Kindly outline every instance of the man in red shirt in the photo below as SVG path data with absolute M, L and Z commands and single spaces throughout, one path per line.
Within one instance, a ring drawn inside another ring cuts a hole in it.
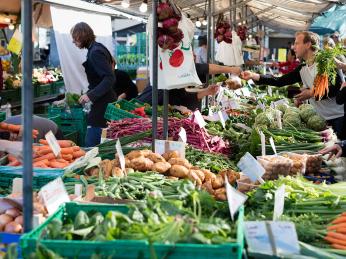
M 296 69 L 300 63 L 300 62 L 296 57 L 295 51 L 292 49 L 291 48 L 288 52 L 287 58 L 287 62 L 279 62 L 272 65 L 278 68 L 279 68 L 279 72 L 283 74 L 286 74 L 290 72 L 294 71 L 295 67 Z

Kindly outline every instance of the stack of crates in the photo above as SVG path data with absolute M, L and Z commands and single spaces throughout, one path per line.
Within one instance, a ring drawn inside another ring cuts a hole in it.
M 6 118 L 6 112 L 0 112 L 0 122 L 4 121 Z
M 60 127 L 59 127 L 62 131 L 64 135 L 65 139 L 69 139 L 73 141 L 80 146 L 84 146 L 86 130 L 87 126 L 86 119 L 86 114 L 81 107 L 72 107 L 68 109 L 65 107 L 48 106 L 48 117 L 52 117 L 60 115 Z

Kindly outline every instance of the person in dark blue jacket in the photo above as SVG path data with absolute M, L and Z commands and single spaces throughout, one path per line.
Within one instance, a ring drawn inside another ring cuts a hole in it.
M 79 100 L 82 105 L 91 101 L 91 109 L 88 115 L 87 122 L 86 145 L 88 147 L 94 146 L 100 143 L 102 128 L 106 127 L 107 125 L 104 115 L 108 103 L 114 102 L 116 99 L 116 95 L 112 87 L 115 82 L 115 78 L 112 65 L 112 56 L 105 46 L 95 41 L 95 36 L 93 31 L 87 23 L 81 22 L 75 25 L 71 30 L 71 35 L 74 43 L 78 48 L 82 49 L 84 48 L 88 50 L 87 55 L 87 60 L 83 63 L 89 84 L 87 93 L 82 95 Z

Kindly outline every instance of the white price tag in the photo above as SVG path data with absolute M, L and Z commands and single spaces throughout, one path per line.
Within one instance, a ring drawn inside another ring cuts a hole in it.
M 288 103 L 287 99 L 281 99 L 279 100 L 274 102 L 275 107 L 276 107 L 281 104 L 288 105 Z
M 279 219 L 283 213 L 284 209 L 285 195 L 285 186 L 283 183 L 275 192 L 275 197 L 274 208 L 273 219 L 274 221 Z
M 55 137 L 55 135 L 51 132 L 53 131 L 49 131 L 45 136 L 45 138 L 47 141 L 54 154 L 56 157 L 60 154 L 61 150 L 61 148 Z
M 281 256 L 291 254 L 300 254 L 300 250 L 297 233 L 296 234 L 295 224 L 292 222 L 273 221 L 275 222 L 270 222 L 270 227 L 272 234 L 274 242 L 275 248 L 275 254 L 279 256 Z
M 179 137 L 183 143 L 187 143 L 187 136 L 186 131 L 182 126 L 180 129 L 179 135 L 178 133 Z
M 257 180 L 261 183 L 264 183 L 264 181 L 262 178 L 262 177 L 265 172 L 265 170 L 261 165 L 251 154 L 247 152 L 239 161 L 237 165 L 241 170 L 241 171 L 249 177 L 252 182 L 256 182 Z
M 242 87 L 242 92 L 245 97 L 250 97 L 251 96 L 250 92 L 248 88 L 244 87 L 243 89 Z
M 269 96 L 272 96 L 272 88 L 269 84 L 268 88 L 268 92 Z
M 227 176 L 225 176 L 225 184 L 227 199 L 229 207 L 232 220 L 234 220 L 234 215 L 245 202 L 247 200 L 247 196 L 244 194 L 238 191 L 230 185 L 228 181 Z
M 266 150 L 265 137 L 264 133 L 261 131 L 260 132 L 261 146 L 262 156 L 265 156 L 266 154 Z
M 216 100 L 217 103 L 220 104 L 218 103 L 222 102 L 222 100 L 224 96 L 224 88 L 222 87 L 220 87 Z
M 83 186 L 82 184 L 75 184 L 75 188 L 74 192 L 75 196 L 79 197 L 82 196 Z
M 247 82 L 250 86 L 255 85 L 254 81 L 251 79 L 250 78 Z
M 54 213 L 59 207 L 62 204 L 70 201 L 70 199 L 66 191 L 65 187 L 61 178 L 60 177 L 50 182 L 41 188 L 39 195 L 41 196 L 49 214 L 50 215 Z
M 275 155 L 277 155 L 276 148 L 274 141 L 272 137 L 271 136 L 269 140 L 270 142 L 270 143 Z
M 178 151 L 181 157 L 184 158 L 185 158 L 185 143 L 179 141 L 175 141 L 157 140 L 156 138 L 155 143 L 155 153 L 161 154 L 161 155 L 169 151 Z
M 282 129 L 282 124 L 281 115 L 281 111 L 277 110 L 275 111 L 277 124 L 279 129 Z
M 233 92 L 238 96 L 242 96 L 243 94 L 241 90 L 242 89 L 238 89 Z
M 248 246 L 249 253 L 255 253 L 269 255 L 273 255 L 273 249 L 271 245 L 270 237 L 269 237 L 267 229 L 266 222 L 262 221 L 248 221 L 244 222 L 244 228 L 245 236 Z
M 197 110 L 193 113 L 194 115 L 194 122 L 198 124 L 201 127 L 199 128 L 204 128 L 206 125 L 206 123 L 204 119 L 199 110 Z
M 12 194 L 21 194 L 23 191 L 23 178 L 14 178 L 12 184 Z
M 219 120 L 221 123 L 223 128 L 225 129 L 226 125 L 225 122 L 224 117 L 221 111 L 218 111 Z
M 116 149 L 119 159 L 120 165 L 123 172 L 125 169 L 125 159 L 122 149 L 121 144 L 119 140 L 119 138 L 116 143 Z
M 235 126 L 239 128 L 243 129 L 248 132 L 251 132 L 253 130 L 251 128 L 242 123 L 236 123 Z

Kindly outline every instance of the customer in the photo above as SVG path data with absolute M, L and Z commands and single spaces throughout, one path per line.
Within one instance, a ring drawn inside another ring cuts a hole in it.
M 283 74 L 286 74 L 293 71 L 299 66 L 300 62 L 296 57 L 295 51 L 292 49 L 291 48 L 288 52 L 287 58 L 287 62 L 284 62 L 274 63 L 273 66 L 279 68 L 279 72 Z
M 207 63 L 207 37 L 205 36 L 199 36 L 198 40 L 199 44 L 198 42 L 199 47 L 196 49 L 195 53 L 196 59 L 195 61 L 196 63 L 205 64 Z
M 295 97 L 298 105 L 308 100 L 310 104 L 314 106 L 315 111 L 326 120 L 329 125 L 332 126 L 337 135 L 340 137 L 342 133 L 344 120 L 344 109 L 343 105 L 337 105 L 335 97 L 337 94 L 342 83 L 343 74 L 341 70 L 338 71 L 336 77 L 336 81 L 335 85 L 329 84 L 329 93 L 326 95 L 319 101 L 314 98 L 312 90 L 314 81 L 317 74 L 317 63 L 314 61 L 318 50 L 319 42 L 319 37 L 317 34 L 307 31 L 296 32 L 294 48 L 296 56 L 306 62 L 297 67 L 294 71 L 280 77 L 276 77 L 269 75 L 261 75 L 248 71 L 244 71 L 241 75 L 243 79 L 247 80 L 252 79 L 258 84 L 263 84 L 275 86 L 284 86 L 296 83 L 303 83 L 304 87 L 301 91 L 302 92 Z
M 82 105 L 91 102 L 91 109 L 87 118 L 86 146 L 91 147 L 100 143 L 102 128 L 106 127 L 106 119 L 104 119 L 104 115 L 108 103 L 114 102 L 116 99 L 116 95 L 112 87 L 115 81 L 115 78 L 112 67 L 112 56 L 105 46 L 95 41 L 95 36 L 93 31 L 87 23 L 81 22 L 75 25 L 71 30 L 71 35 L 74 43 L 78 48 L 82 49 L 84 48 L 88 50 L 87 55 L 87 60 L 83 63 L 89 84 L 88 88 L 88 92 L 80 97 L 79 101 Z

